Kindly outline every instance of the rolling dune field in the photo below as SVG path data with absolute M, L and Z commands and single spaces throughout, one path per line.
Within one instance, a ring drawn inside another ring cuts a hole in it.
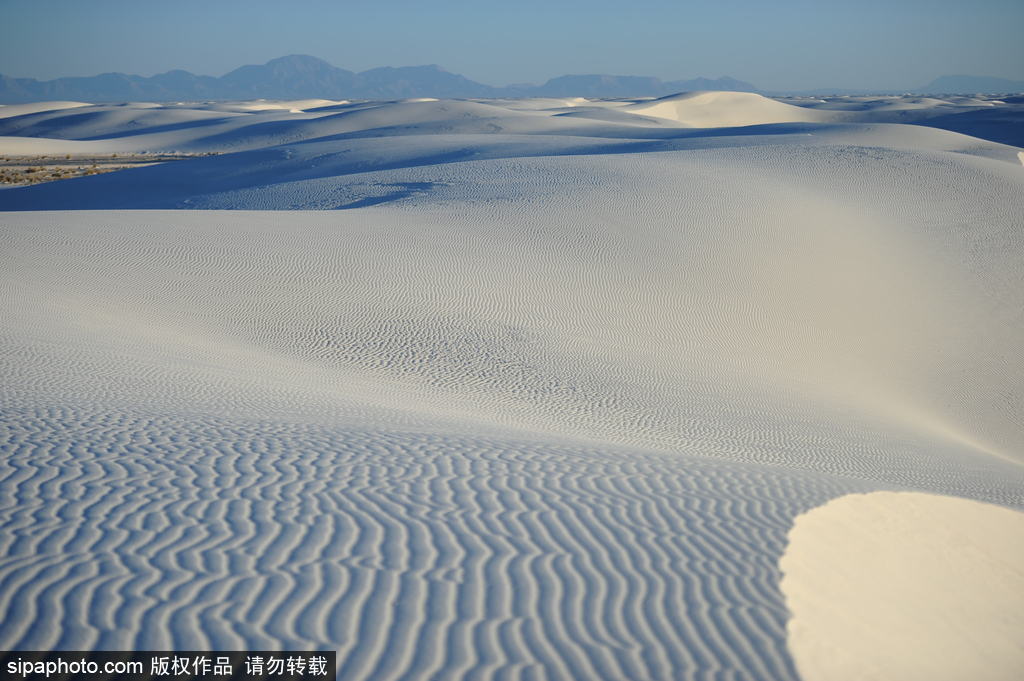
M 0 649 L 336 649 L 339 679 L 685 679 L 1016 678 L 1024 663 L 1024 244 L 1024 169 L 1019 148 L 928 125 L 930 119 L 1006 107 L 1024 120 L 1017 104 L 977 98 L 773 99 L 747 93 L 690 93 L 654 100 L 442 100 L 90 105 L 71 102 L 0 107 L 0 155 L 173 154 L 192 158 L 0 191 Z M 956 590 L 936 611 L 919 604 Z M 939 650 L 956 663 L 929 667 Z

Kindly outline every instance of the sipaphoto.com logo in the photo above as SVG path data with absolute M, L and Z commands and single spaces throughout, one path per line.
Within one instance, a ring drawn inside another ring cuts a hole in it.
M 305 681 L 333 679 L 336 673 L 336 651 L 291 652 L 273 651 L 2 651 L 0 655 L 0 681 L 69 681 L 74 679 L 94 681 L 114 680 L 135 681 L 178 681 L 201 680 L 234 681 Z
M 20 657 L 16 660 L 8 660 L 6 664 L 6 673 L 24 679 L 33 678 L 41 675 L 47 679 L 82 675 L 94 678 L 98 676 L 141 677 L 145 670 L 143 662 L 135 660 L 110 660 L 103 662 L 83 658 L 73 659 L 58 656 L 54 659 L 40 660 L 28 660 Z

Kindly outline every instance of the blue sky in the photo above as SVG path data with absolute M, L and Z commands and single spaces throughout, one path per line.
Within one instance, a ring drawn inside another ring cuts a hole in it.
M 264 62 L 287 54 L 310 54 L 349 70 L 434 63 L 478 81 L 496 85 L 542 81 L 565 73 L 605 73 L 654 76 L 667 79 L 730 75 L 769 89 L 836 87 L 889 89 L 921 85 L 940 75 L 961 73 L 1024 79 L 1024 0 L 866 0 L 843 2 L 800 0 L 589 0 L 494 2 L 487 0 L 230 0 L 0 0 L 0 74 L 41 79 L 115 71 L 148 75 L 176 68 L 217 76 L 243 64 Z

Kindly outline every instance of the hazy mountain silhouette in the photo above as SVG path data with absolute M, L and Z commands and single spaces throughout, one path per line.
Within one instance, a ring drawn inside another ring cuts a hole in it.
M 293 55 L 274 59 L 262 65 L 242 66 L 221 77 L 201 76 L 181 70 L 174 70 L 150 77 L 113 73 L 87 77 L 60 78 L 48 81 L 0 76 L 0 104 L 52 100 L 73 100 L 95 102 L 198 100 L 219 100 L 269 98 L 385 99 L 419 97 L 459 98 L 464 97 L 623 97 L 662 96 L 678 92 L 698 90 L 762 91 L 753 84 L 729 78 L 664 81 L 654 77 L 603 75 L 566 75 L 551 79 L 542 85 L 524 84 L 496 87 L 476 82 L 435 65 L 377 68 L 358 73 L 335 67 L 323 60 L 307 55 Z M 922 87 L 907 90 L 922 93 L 1023 92 L 1024 82 L 973 76 L 943 76 Z
M 48 81 L 0 76 L 0 103 L 15 103 L 46 100 L 74 100 L 96 102 L 143 100 L 206 100 L 210 99 L 289 98 L 374 99 L 420 97 L 464 97 L 588 96 L 592 97 L 659 96 L 683 90 L 701 89 L 758 90 L 754 85 L 729 78 L 666 82 L 651 77 L 598 75 L 566 76 L 552 79 L 540 86 L 526 84 L 501 87 L 486 85 L 446 71 L 437 65 L 377 68 L 358 73 L 335 67 L 320 59 L 305 55 L 292 55 L 272 60 L 262 65 L 245 65 L 221 77 L 198 76 L 180 69 L 149 77 L 112 73 L 89 77 L 60 78 Z
M 311 56 L 293 55 L 274 59 L 262 65 L 247 65 L 238 68 L 218 79 L 222 91 L 216 98 L 238 98 L 261 97 L 280 98 L 335 97 L 343 91 L 350 91 L 358 85 L 358 76 L 353 72 L 335 67 L 324 61 Z

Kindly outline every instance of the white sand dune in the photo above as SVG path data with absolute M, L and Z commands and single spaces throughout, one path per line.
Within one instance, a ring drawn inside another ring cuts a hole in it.
M 69 140 L 37 137 L 14 136 L 10 137 L 0 137 L 0 146 L 3 150 L 0 155 L 7 156 L 34 156 L 68 154 L 111 154 L 110 147 L 106 141 L 89 141 Z
M 305 110 L 343 105 L 349 103 L 345 100 L 330 100 L 318 98 L 309 98 L 300 100 L 261 100 L 258 102 L 249 102 L 244 104 L 252 109 L 250 110 L 273 109 L 281 109 L 289 111 L 307 111 Z
M 646 115 L 670 119 L 688 127 L 711 128 L 757 125 L 792 122 L 827 122 L 836 118 L 827 113 L 776 101 L 755 93 L 736 92 L 698 91 L 673 95 L 629 106 L 626 110 Z
M 1024 667 L 1024 571 L 1020 570 L 1024 547 L 1024 513 L 970 500 L 906 492 L 878 492 L 841 497 L 796 519 L 781 566 L 785 574 L 781 585 L 792 616 L 788 626 L 790 649 L 804 681 L 860 678 L 941 681 L 967 679 L 1001 681 L 1016 678 Z
M 781 562 L 811 565 L 818 542 L 800 550 L 796 532 L 847 495 L 911 490 L 1024 509 L 1024 274 L 1024 173 L 1014 147 L 933 128 L 863 119 L 764 121 L 774 107 L 744 99 L 734 117 L 722 106 L 714 129 L 637 111 L 642 102 L 492 101 L 367 102 L 275 110 L 103 107 L 30 114 L 0 120 L 0 145 L 88 144 L 111 151 L 216 151 L 219 155 L 0 192 L 0 452 L 0 649 L 335 649 L 343 679 L 798 679 L 806 658 L 787 630 L 805 617 L 785 600 L 816 585 Z M 1000 556 L 1024 571 L 1024 555 L 979 548 L 983 565 Z
M 87 103 L 71 101 L 50 101 L 48 102 L 37 102 L 33 103 L 0 105 L 0 118 L 7 118 L 42 112 L 63 110 L 91 106 Z

